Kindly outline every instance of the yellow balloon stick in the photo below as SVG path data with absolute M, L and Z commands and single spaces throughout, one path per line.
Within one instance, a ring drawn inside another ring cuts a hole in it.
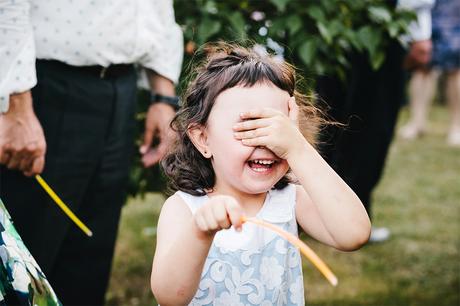
M 277 233 L 281 236 L 287 240 L 292 244 L 300 249 L 301 253 L 309 260 L 310 260 L 313 264 L 325 277 L 333 286 L 337 286 L 338 282 L 337 278 L 324 262 L 324 261 L 320 259 L 318 255 L 302 241 L 298 238 L 292 234 L 270 223 L 264 221 L 260 219 L 252 218 L 247 218 L 243 216 L 242 219 L 243 222 L 248 222 L 252 223 L 268 228 Z
M 54 201 L 63 211 L 84 233 L 90 237 L 93 235 L 92 231 L 76 216 L 51 188 L 44 180 L 40 175 L 35 175 L 35 177 L 38 182 L 41 186 L 48 194 Z

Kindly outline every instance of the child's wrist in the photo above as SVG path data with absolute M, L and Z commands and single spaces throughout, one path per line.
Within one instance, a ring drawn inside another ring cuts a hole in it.
M 302 141 L 297 144 L 297 145 L 292 147 L 288 154 L 286 159 L 291 166 L 298 161 L 304 159 L 307 155 L 316 151 L 310 143 L 304 139 Z

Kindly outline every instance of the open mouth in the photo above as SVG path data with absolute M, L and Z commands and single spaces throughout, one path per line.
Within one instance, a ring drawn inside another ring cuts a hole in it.
M 275 160 L 261 159 L 256 159 L 254 160 L 249 160 L 248 163 L 249 167 L 253 170 L 257 172 L 265 172 L 271 169 L 276 162 Z

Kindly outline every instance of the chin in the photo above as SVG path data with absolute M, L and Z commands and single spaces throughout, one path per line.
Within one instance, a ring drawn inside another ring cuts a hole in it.
M 247 193 L 252 194 L 258 194 L 265 193 L 271 190 L 281 178 L 277 179 L 279 180 L 273 180 L 269 182 L 248 182 L 244 187 Z

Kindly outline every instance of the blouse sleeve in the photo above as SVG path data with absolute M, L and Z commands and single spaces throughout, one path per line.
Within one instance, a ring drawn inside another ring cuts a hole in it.
M 148 68 L 176 83 L 178 82 L 182 64 L 183 56 L 183 41 L 182 30 L 175 21 L 173 5 L 172 0 L 160 0 L 156 1 L 150 1 L 148 5 L 154 5 L 155 16 L 146 16 L 149 18 L 146 22 L 149 31 L 153 32 L 155 38 L 150 42 L 151 46 L 148 53 L 141 60 L 140 64 L 144 67 Z
M 415 12 L 418 20 L 412 22 L 409 26 L 409 34 L 408 41 L 417 41 L 426 40 L 431 38 L 431 10 L 434 5 L 435 0 L 398 0 L 398 8 L 411 10 Z
M 35 47 L 32 28 L 30 22 L 29 12 L 31 7 L 27 0 L 6 0 L 0 2 L 0 99 L 0 113 L 7 112 L 9 104 L 9 96 L 14 93 L 18 93 L 26 91 L 36 85 L 35 56 Z

